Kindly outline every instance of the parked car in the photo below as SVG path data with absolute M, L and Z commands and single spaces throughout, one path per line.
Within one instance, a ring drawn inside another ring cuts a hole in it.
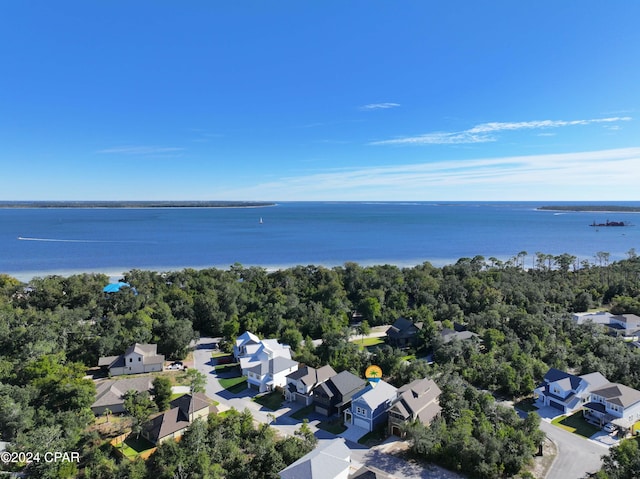
M 611 423 L 607 423 L 604 427 L 603 430 L 606 432 L 611 433 L 615 431 L 617 429 L 615 425 Z
M 170 365 L 166 367 L 166 369 L 171 370 L 182 370 L 184 367 L 183 363 L 179 361 L 177 361 L 170 364 Z

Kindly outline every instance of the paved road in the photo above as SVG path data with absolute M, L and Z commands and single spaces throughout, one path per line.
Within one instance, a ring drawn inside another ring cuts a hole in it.
M 558 450 L 558 454 L 546 478 L 547 479 L 580 479 L 585 477 L 589 473 L 595 472 L 600 469 L 602 463 L 601 456 L 608 454 L 608 447 L 594 442 L 555 426 L 543 420 L 540 424 L 540 428 L 557 446 Z
M 256 392 L 248 390 L 236 395 L 231 394 L 220 386 L 211 356 L 214 345 L 218 342 L 218 338 L 202 337 L 195 346 L 194 355 L 194 367 L 207 376 L 206 395 L 219 402 L 222 408 L 228 408 L 233 407 L 240 411 L 248 408 L 256 421 L 263 423 L 271 423 L 281 436 L 290 436 L 300 427 L 300 421 L 290 418 L 289 414 L 303 406 L 298 404 L 284 403 L 282 408 L 275 412 L 268 410 L 251 400 Z M 369 449 L 357 443 L 346 440 L 346 444 L 351 449 L 353 466 L 355 472 L 362 464 L 382 470 L 391 475 L 393 479 L 459 479 L 461 476 L 432 465 L 425 467 L 421 465 L 396 456 L 393 452 L 404 443 L 385 444 Z M 317 428 L 318 418 L 312 418 L 308 425 L 318 439 L 335 439 L 334 435 Z M 277 416 L 274 423 L 271 415 Z

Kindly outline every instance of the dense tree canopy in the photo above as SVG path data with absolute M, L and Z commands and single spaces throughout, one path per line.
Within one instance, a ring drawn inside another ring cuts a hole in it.
M 578 325 L 569 319 L 571 313 L 604 306 L 616 313 L 640 313 L 640 257 L 630 252 L 628 260 L 610 262 L 606 252 L 595 253 L 593 262 L 578 262 L 570 253 L 556 256 L 522 251 L 507 261 L 475 256 L 438 269 L 429 263 L 403 268 L 390 265 L 364 266 L 349 262 L 340 267 L 301 266 L 270 272 L 263 268 L 234 265 L 227 269 L 183 270 L 163 273 L 133 269 L 122 278 L 132 286 L 110 294 L 102 292 L 109 278 L 99 274 L 41 277 L 24 284 L 6 275 L 0 275 L 0 440 L 13 442 L 17 449 L 36 448 L 44 441 L 61 441 L 60 449 L 83 450 L 83 461 L 97 470 L 121 472 L 100 449 L 86 427 L 93 419 L 89 407 L 95 396 L 93 382 L 83 379 L 86 368 L 95 366 L 99 356 L 120 354 L 134 342 L 154 342 L 166 357 L 183 359 L 190 342 L 199 335 L 233 338 L 244 330 L 292 343 L 295 359 L 315 367 L 328 363 L 338 370 L 348 369 L 360 375 L 375 360 L 392 383 L 399 385 L 427 375 L 438 378 L 453 374 L 465 384 L 510 396 L 528 395 L 550 366 L 584 373 L 599 371 L 609 379 L 640 389 L 640 353 L 622 341 L 607 334 L 598 325 Z M 457 448 L 460 431 L 470 431 L 477 442 L 465 443 L 469 458 L 477 457 L 478 444 L 492 451 L 494 436 L 520 439 L 508 417 L 491 432 L 483 419 L 502 412 L 469 399 L 460 418 L 446 417 L 438 427 L 441 448 Z M 352 316 L 368 322 L 362 328 L 392 323 L 400 316 L 424 323 L 418 345 L 408 352 L 386 347 L 368 351 L 349 339 Z M 215 467 L 251 474 L 241 459 L 242 446 L 222 445 L 211 454 L 181 467 L 210 471 L 201 477 L 216 477 Z M 292 444 L 252 450 L 256 464 L 279 463 L 278 457 L 291 457 Z M 439 334 L 442 328 L 456 326 L 477 333 L 479 340 L 444 342 Z M 514 458 L 491 456 L 486 467 L 510 471 L 518 465 Z M 437 363 L 431 367 L 422 361 L 405 362 L 405 356 L 413 353 L 417 356 L 431 354 Z M 127 464 L 127 477 L 144 477 L 142 465 Z M 422 450 L 431 458 L 441 454 L 437 448 L 424 446 Z M 157 460 L 170 456 L 175 445 L 168 445 Z M 324 339 L 319 347 L 311 339 Z

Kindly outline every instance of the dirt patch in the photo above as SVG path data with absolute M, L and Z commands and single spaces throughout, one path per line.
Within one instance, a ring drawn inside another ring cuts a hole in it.
M 532 465 L 526 469 L 529 472 L 536 478 L 540 479 L 544 479 L 548 473 L 557 455 L 557 446 L 550 439 L 546 438 L 544 439 L 542 451 L 542 456 L 535 456 Z

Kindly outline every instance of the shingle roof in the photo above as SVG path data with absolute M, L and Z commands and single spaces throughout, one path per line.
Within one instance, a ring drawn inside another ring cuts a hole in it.
M 414 417 L 420 418 L 421 421 L 428 422 L 439 413 L 441 409 L 437 401 L 441 391 L 435 382 L 427 378 L 415 380 L 408 384 L 401 387 L 398 391 L 399 394 L 398 399 L 394 404 L 391 409 L 399 413 L 405 418 Z
M 180 409 L 176 407 L 158 415 L 145 424 L 144 429 L 148 437 L 152 442 L 156 443 L 163 438 L 169 435 L 186 428 L 189 426 L 188 416 L 183 413 Z
M 379 405 L 396 398 L 397 390 L 395 387 L 384 381 L 379 381 L 375 386 L 369 385 L 364 389 L 353 396 L 352 401 L 364 401 L 371 410 L 375 410 Z
M 170 408 L 178 408 L 187 415 L 210 407 L 211 402 L 207 396 L 201 393 L 195 393 L 193 394 L 186 394 L 175 399 L 170 402 Z
M 279 474 L 282 479 L 333 479 L 341 475 L 350 468 L 350 451 L 345 444 L 344 439 L 338 438 L 330 441 L 319 441 L 319 445 L 312 451 L 284 469 Z
M 148 377 L 137 377 L 117 380 L 106 380 L 101 382 L 96 385 L 96 399 L 91 408 L 97 407 L 123 404 L 123 397 L 126 392 L 130 390 L 134 390 L 138 392 L 149 391 L 152 387 L 152 378 Z
M 338 392 L 344 395 L 354 390 L 364 386 L 367 382 L 365 380 L 355 375 L 348 371 L 342 371 L 342 372 L 331 378 L 327 381 L 327 383 L 331 382 Z
M 608 402 L 626 408 L 636 403 L 640 402 L 640 391 L 631 388 L 621 384 L 615 383 L 610 383 L 602 388 L 593 390 L 592 393 L 602 397 Z

